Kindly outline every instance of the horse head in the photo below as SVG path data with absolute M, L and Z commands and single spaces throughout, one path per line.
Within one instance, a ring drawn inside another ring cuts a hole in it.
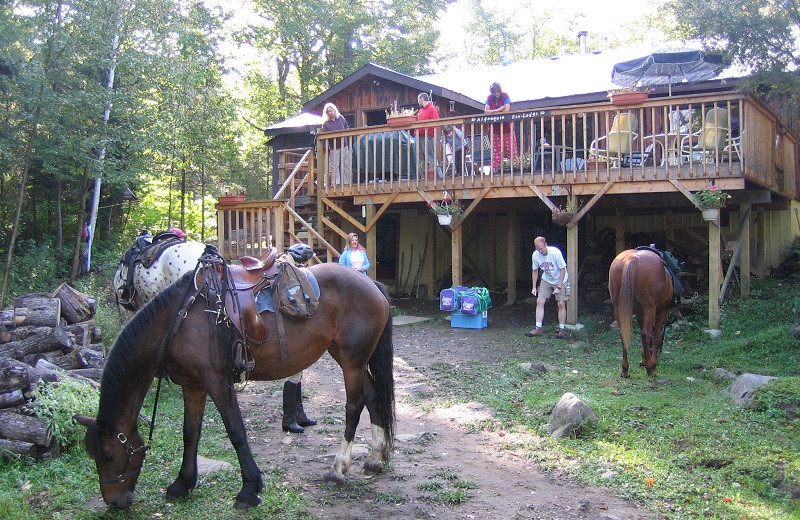
M 104 502 L 112 508 L 125 509 L 133 503 L 134 490 L 144 463 L 146 452 L 148 447 L 140 435 L 135 423 L 127 435 L 114 426 L 84 415 L 75 415 L 75 420 L 88 428 L 84 441 L 86 451 L 95 462 L 99 478 L 101 492 Z

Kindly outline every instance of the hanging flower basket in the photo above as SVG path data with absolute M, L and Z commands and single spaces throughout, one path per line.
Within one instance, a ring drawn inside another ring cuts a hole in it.
M 640 104 L 649 97 L 648 92 L 622 92 L 618 93 L 613 93 L 608 95 L 612 104 L 616 106 L 623 106 L 636 105 Z
M 438 214 L 437 217 L 439 224 L 444 226 L 448 226 L 452 224 L 452 220 L 453 216 L 449 214 Z
M 387 125 L 394 128 L 407 126 L 412 123 L 416 121 L 416 116 L 412 115 L 408 115 L 404 116 L 399 116 L 387 118 Z
M 720 213 L 720 208 L 711 208 L 709 209 L 705 209 L 701 210 L 702 212 L 703 219 L 707 221 L 717 221 L 719 217 Z
M 572 220 L 574 216 L 574 213 L 561 210 L 554 210 L 552 213 L 552 221 L 556 224 L 562 226 L 567 226 Z
M 233 195 L 231 196 L 220 196 L 218 199 L 218 204 L 223 206 L 234 205 L 241 202 L 245 201 L 245 195 Z

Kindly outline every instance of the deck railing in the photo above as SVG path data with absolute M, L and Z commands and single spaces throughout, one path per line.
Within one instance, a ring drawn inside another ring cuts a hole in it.
M 597 183 L 737 177 L 745 177 L 792 198 L 798 195 L 795 171 L 797 145 L 794 136 L 785 132 L 776 117 L 756 98 L 742 94 L 727 94 L 649 99 L 640 105 L 619 107 L 606 103 L 507 113 L 501 116 L 482 115 L 417 122 L 403 128 L 371 127 L 319 134 L 317 147 L 318 185 L 325 196 L 500 186 Z

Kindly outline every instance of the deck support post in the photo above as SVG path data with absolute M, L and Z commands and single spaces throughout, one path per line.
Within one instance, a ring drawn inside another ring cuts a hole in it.
M 374 280 L 377 278 L 377 260 L 376 256 L 377 252 L 377 226 L 372 226 L 366 230 L 366 246 L 367 254 L 373 265 L 373 268 L 368 271 L 368 275 Z M 365 205 L 365 222 L 371 222 L 374 218 L 376 211 L 374 202 L 370 202 Z
M 625 250 L 625 239 L 624 216 L 624 210 L 618 206 L 615 209 L 615 256 Z
M 720 310 L 719 299 L 721 284 L 721 266 L 720 247 L 721 233 L 720 226 L 721 224 L 719 216 L 716 221 L 708 221 L 708 239 L 709 245 L 708 249 L 709 275 L 708 298 L 709 302 L 708 313 L 709 329 L 718 329 L 720 324 Z
M 751 262 L 750 257 L 750 228 L 752 217 L 751 204 L 740 204 L 740 214 L 747 216 L 741 222 L 740 239 L 741 249 L 739 261 L 740 265 L 740 294 L 743 299 L 748 298 L 750 293 L 750 279 L 751 281 L 750 266 Z
M 516 300 L 517 296 L 516 285 L 517 261 L 518 255 L 518 222 L 519 224 L 518 214 L 514 211 L 508 212 L 507 239 L 507 289 L 507 300 L 506 305 L 513 304 Z
M 463 225 L 459 225 L 452 228 L 451 243 L 452 286 L 461 286 L 463 281 L 463 257 L 462 253 L 463 239 Z
M 579 292 L 578 273 L 578 223 L 567 227 L 567 261 L 568 278 L 571 290 L 567 304 L 567 323 L 573 325 L 578 324 L 578 296 Z

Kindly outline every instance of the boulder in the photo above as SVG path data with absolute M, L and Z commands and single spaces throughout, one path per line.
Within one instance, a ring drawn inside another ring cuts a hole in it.
M 745 408 L 752 408 L 754 404 L 753 394 L 756 389 L 776 379 L 777 377 L 746 373 L 738 377 L 728 389 L 727 391 L 733 398 L 737 404 Z
M 578 397 L 571 393 L 567 392 L 561 398 L 555 406 L 551 414 L 551 420 L 547 427 L 547 431 L 556 439 L 568 434 L 572 434 L 577 435 L 586 423 L 599 421 L 598 415 Z

